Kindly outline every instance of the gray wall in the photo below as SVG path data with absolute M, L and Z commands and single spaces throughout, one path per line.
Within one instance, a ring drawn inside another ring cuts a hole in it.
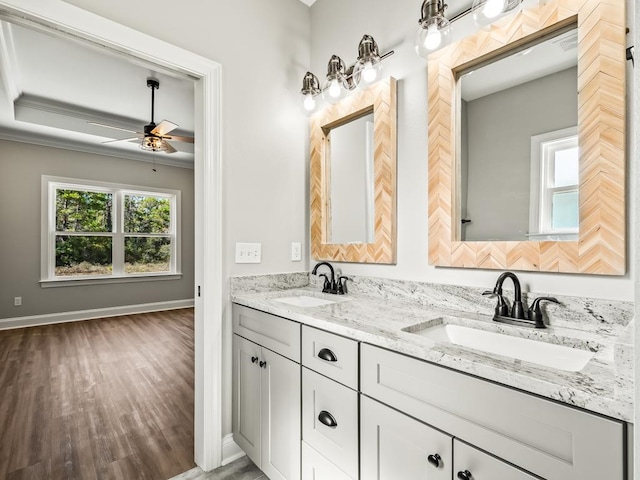
M 175 300 L 193 299 L 194 261 L 193 170 L 159 165 L 152 172 L 152 164 L 91 154 L 0 140 L 0 223 L 2 230 L 0 247 L 0 318 L 7 318 Z M 180 190 L 182 211 L 182 279 L 161 281 L 41 288 L 40 282 L 41 175 L 49 175 Z M 13 300 L 17 295 L 22 297 L 23 305 L 15 308 Z
M 467 102 L 468 137 L 468 189 L 466 203 L 466 216 L 473 220 L 466 227 L 466 240 L 517 240 L 526 241 L 529 227 L 531 136 L 577 125 L 577 68 L 572 68 Z
M 397 266 L 356 264 L 339 265 L 346 274 L 363 275 L 487 288 L 494 285 L 499 272 L 494 270 L 439 268 L 428 266 L 427 175 L 427 62 L 416 56 L 413 47 L 413 40 L 420 12 L 420 3 L 413 0 L 398 0 L 391 2 L 371 2 L 367 0 L 318 0 L 311 8 L 311 71 L 319 76 L 325 74 L 327 61 L 333 53 L 339 55 L 348 63 L 356 59 L 358 42 L 364 33 L 372 35 L 378 43 L 381 53 L 393 49 L 396 54 L 384 61 L 385 74 L 398 78 L 398 226 Z M 518 272 L 525 290 L 608 299 L 633 300 L 633 283 L 632 272 L 620 277 Z M 627 239 L 634 238 L 634 224 L 632 220 L 636 210 L 633 195 L 637 187 L 637 177 L 629 177 L 629 215 Z M 454 40 L 472 32 L 454 28 L 452 35 Z M 628 264 L 633 265 L 635 252 L 630 250 Z

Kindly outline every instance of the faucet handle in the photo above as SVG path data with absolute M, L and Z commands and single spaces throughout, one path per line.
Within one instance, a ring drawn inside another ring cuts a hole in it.
M 554 297 L 537 297 L 533 302 L 531 307 L 528 311 L 529 319 L 535 323 L 535 328 L 546 328 L 546 325 L 544 324 L 543 315 L 540 305 L 541 301 L 548 301 L 553 303 L 560 304 L 560 302 Z
M 317 276 L 322 277 L 324 277 L 323 290 L 324 293 L 330 292 L 331 288 L 332 288 L 331 283 L 327 275 L 325 274 L 320 274 Z
M 504 297 L 501 292 L 499 294 L 497 291 L 487 290 L 482 293 L 482 295 L 487 296 L 494 296 L 498 298 L 498 302 L 495 308 L 495 316 L 509 316 L 509 307 L 504 299 Z
M 346 294 L 348 293 L 346 281 L 351 280 L 349 277 L 345 276 L 338 276 L 337 294 L 341 295 Z

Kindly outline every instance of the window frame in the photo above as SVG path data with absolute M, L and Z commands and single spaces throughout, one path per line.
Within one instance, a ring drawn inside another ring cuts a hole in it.
M 181 192 L 177 190 L 89 180 L 43 175 L 41 181 L 41 276 L 40 283 L 42 287 L 112 283 L 178 279 L 182 277 L 181 266 Z M 57 232 L 56 227 L 56 192 L 61 189 L 69 189 L 112 194 L 112 232 Z M 58 235 L 79 236 L 103 236 L 112 238 L 112 272 L 108 275 L 55 276 L 55 240 Z M 168 198 L 171 203 L 170 232 L 166 234 L 139 233 L 129 233 L 124 231 L 124 199 L 126 195 L 154 196 Z M 125 244 L 126 237 L 169 237 L 171 242 L 170 259 L 170 270 L 165 272 L 125 273 Z
M 550 154 L 558 150 L 570 147 L 579 147 L 577 126 L 531 136 L 531 166 L 530 199 L 529 232 L 528 236 L 530 240 L 577 240 L 579 233 L 579 226 L 572 229 L 552 229 L 552 205 L 553 193 L 577 191 L 579 193 L 579 181 L 575 186 L 549 187 L 550 176 Z M 552 142 L 556 145 L 546 146 Z

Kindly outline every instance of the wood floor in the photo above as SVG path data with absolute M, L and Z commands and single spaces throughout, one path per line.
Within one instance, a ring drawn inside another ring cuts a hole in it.
M 31 479 L 137 479 L 164 480 L 194 467 L 193 458 L 194 346 L 193 309 L 178 310 L 4 331 L 0 331 L 0 480 Z

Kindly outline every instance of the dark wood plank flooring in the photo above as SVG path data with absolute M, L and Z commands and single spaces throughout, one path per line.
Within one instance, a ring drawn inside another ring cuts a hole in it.
M 33 479 L 144 479 L 163 480 L 193 468 L 194 336 L 193 308 L 11 330 L 0 331 L 0 479 L 12 480 Z

